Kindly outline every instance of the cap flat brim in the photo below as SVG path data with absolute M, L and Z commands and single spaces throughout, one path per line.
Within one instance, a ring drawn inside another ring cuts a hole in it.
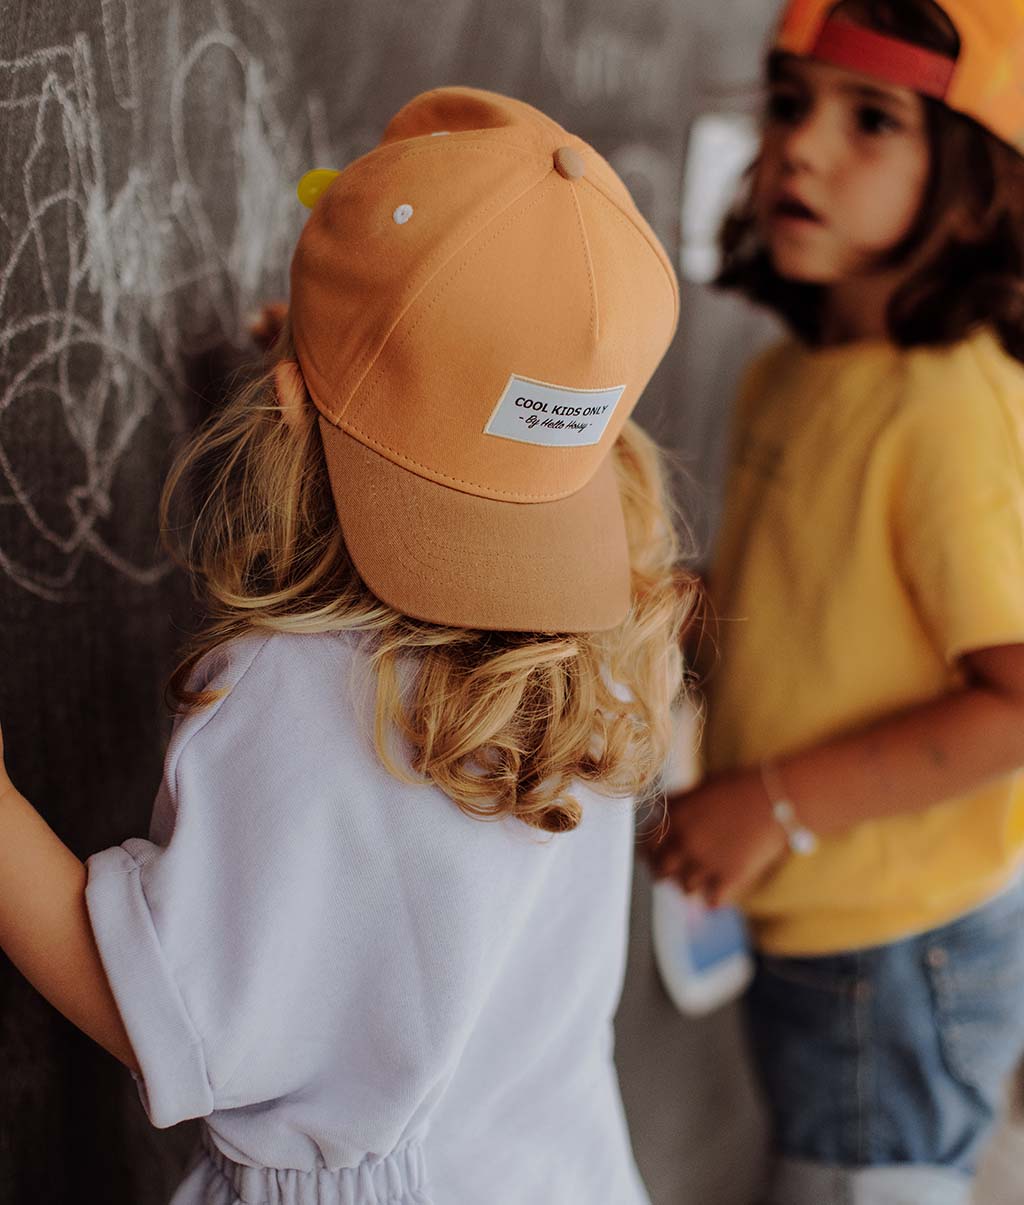
M 319 416 L 323 446 L 342 532 L 356 569 L 372 593 L 399 612 L 427 622 L 470 629 L 551 632 L 605 631 L 625 619 L 630 605 L 630 576 L 628 547 L 612 457 L 608 454 L 587 484 L 569 497 L 544 503 L 505 502 L 469 494 L 420 477 L 372 450 Z

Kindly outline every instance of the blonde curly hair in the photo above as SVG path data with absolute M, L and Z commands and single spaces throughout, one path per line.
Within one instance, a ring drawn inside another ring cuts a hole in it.
M 612 631 L 572 635 L 467 630 L 429 624 L 399 613 L 374 596 L 359 577 L 346 550 L 327 476 L 315 408 L 301 380 L 286 317 L 261 374 L 235 393 L 190 439 L 174 460 L 160 502 L 162 539 L 170 555 L 187 570 L 208 614 L 168 680 L 169 701 L 176 711 L 199 710 L 213 703 L 223 692 L 187 689 L 192 669 L 211 649 L 253 630 L 365 633 L 376 684 L 374 736 L 378 754 L 390 773 L 404 781 L 432 781 L 468 814 L 482 819 L 513 815 L 535 828 L 552 832 L 572 830 L 582 818 L 571 784 L 584 781 L 604 795 L 645 797 L 657 783 L 670 736 L 670 708 L 682 685 L 681 633 L 696 600 L 695 578 L 680 566 L 680 549 L 660 451 L 633 421 L 627 422 L 613 449 L 631 556 L 632 606 L 624 621 Z M 411 690 L 402 688 L 399 670 L 411 658 L 417 670 Z M 282 370 L 296 381 L 294 398 L 281 396 Z M 396 735 L 407 742 L 404 757 L 392 752 Z

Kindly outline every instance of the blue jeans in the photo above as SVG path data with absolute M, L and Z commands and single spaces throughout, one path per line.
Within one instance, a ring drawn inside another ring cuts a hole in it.
M 772 1115 L 778 1161 L 769 1203 L 779 1205 L 959 1205 L 968 1201 L 977 1158 L 993 1127 L 1007 1077 L 1024 1051 L 1024 883 L 1019 881 L 986 904 L 937 929 L 882 946 L 827 957 L 789 958 L 758 956 L 756 975 L 746 1001 L 753 1057 Z

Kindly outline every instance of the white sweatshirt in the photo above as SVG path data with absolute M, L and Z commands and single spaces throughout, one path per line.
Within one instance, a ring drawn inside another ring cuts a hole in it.
M 402 783 L 383 770 L 369 737 L 373 703 L 359 636 L 259 634 L 231 642 L 199 664 L 189 685 L 231 686 L 230 694 L 207 710 L 176 720 L 147 839 L 133 838 L 88 858 L 87 906 L 104 966 L 141 1069 L 136 1085 L 150 1122 L 161 1129 L 187 1118 L 205 1118 L 202 1140 L 172 1205 L 514 1205 L 643 1205 L 648 1202 L 632 1157 L 612 1057 L 612 1022 L 624 974 L 632 851 L 632 803 L 577 789 L 585 817 L 576 831 L 551 837 L 510 819 L 491 823 L 467 817 L 437 788 Z

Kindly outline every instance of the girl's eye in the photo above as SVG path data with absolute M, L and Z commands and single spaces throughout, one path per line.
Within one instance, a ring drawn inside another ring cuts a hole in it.
M 802 98 L 795 93 L 778 91 L 770 94 L 767 101 L 766 112 L 768 120 L 785 124 L 790 124 L 797 121 L 805 111 L 806 105 Z
M 875 106 L 864 106 L 858 109 L 857 118 L 858 127 L 862 133 L 874 136 L 898 131 L 902 128 L 899 122 L 883 109 Z

